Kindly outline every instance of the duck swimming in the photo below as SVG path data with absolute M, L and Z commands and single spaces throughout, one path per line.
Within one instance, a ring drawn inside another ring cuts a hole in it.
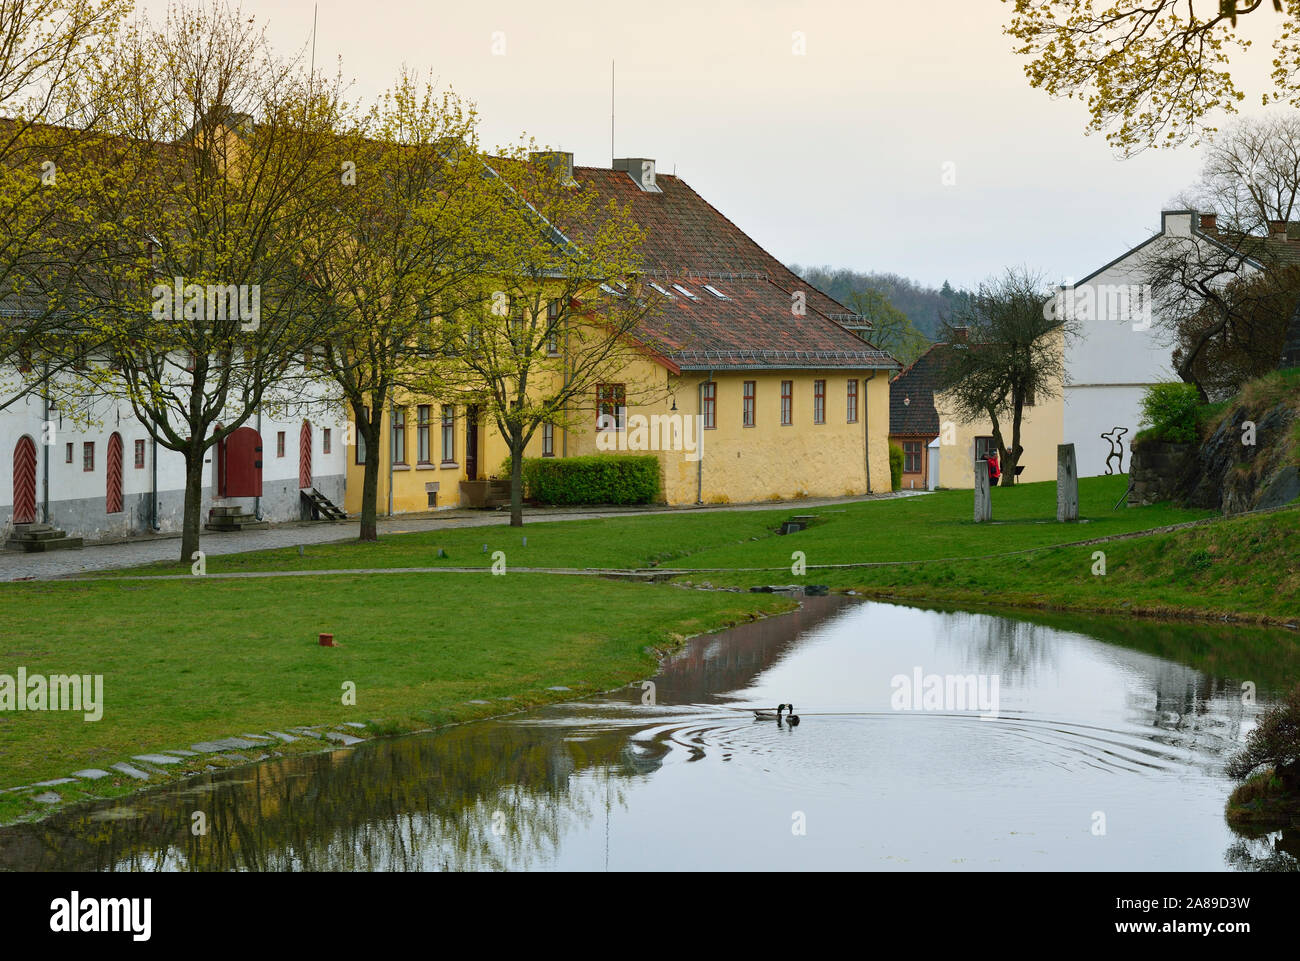
M 787 708 L 787 704 L 779 704 L 775 712 L 766 709 L 754 711 L 755 719 L 760 720 L 770 720 L 775 719 L 780 721 L 783 711 Z
M 785 720 L 788 725 L 792 726 L 796 726 L 800 723 L 800 719 L 794 712 L 794 708 L 792 704 L 786 705 L 789 713 Z

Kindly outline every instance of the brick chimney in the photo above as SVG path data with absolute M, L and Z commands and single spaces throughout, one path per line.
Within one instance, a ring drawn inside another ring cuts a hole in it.
M 1217 213 L 1209 212 L 1211 213 L 1202 213 L 1200 217 L 1200 228 L 1203 233 L 1212 235 L 1216 235 L 1218 231 L 1217 226 Z
M 1288 225 L 1286 221 L 1282 220 L 1269 220 L 1270 234 L 1270 238 L 1276 241 L 1286 242 L 1288 239 Z
M 958 344 L 965 344 L 968 342 L 969 328 L 964 326 L 953 328 L 952 332 L 953 338 L 953 343 Z

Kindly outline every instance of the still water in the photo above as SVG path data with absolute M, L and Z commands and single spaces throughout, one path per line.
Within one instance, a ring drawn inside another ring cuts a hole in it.
M 694 640 L 652 680 L 594 699 L 335 752 L 263 763 L 127 799 L 72 809 L 42 823 L 0 830 L 0 867 L 15 870 L 426 870 L 459 869 L 657 870 L 733 869 L 1004 870 L 1296 870 L 1295 832 L 1239 837 L 1223 820 L 1223 805 L 1233 786 L 1221 769 L 1259 716 L 1300 673 L 1300 646 L 1294 633 L 1072 617 L 1025 619 L 808 597 L 799 612 Z M 970 678 L 997 692 L 996 716 L 984 705 L 903 700 L 901 680 L 928 675 Z M 796 704 L 800 725 L 755 720 L 749 708 Z M 208 834 L 191 834 L 194 811 L 205 812 Z M 1254 704 L 1242 694 L 1244 681 L 1255 685 Z

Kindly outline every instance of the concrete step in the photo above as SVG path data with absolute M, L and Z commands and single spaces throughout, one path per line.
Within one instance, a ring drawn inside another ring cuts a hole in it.
M 29 553 L 42 552 L 65 549 L 81 549 L 83 545 L 83 539 L 79 537 L 69 537 L 65 535 L 55 538 L 30 539 L 20 538 L 11 538 L 5 542 L 6 549 L 24 551 Z

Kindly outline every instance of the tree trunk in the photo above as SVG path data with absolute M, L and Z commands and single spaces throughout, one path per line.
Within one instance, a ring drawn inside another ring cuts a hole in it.
M 524 445 L 519 438 L 512 436 L 510 440 L 511 460 L 511 491 L 510 526 L 515 527 L 523 526 L 522 503 L 522 463 L 524 452 Z
M 202 490 L 204 455 L 205 451 L 200 447 L 189 445 L 185 451 L 185 484 L 180 562 L 189 564 L 193 559 L 192 554 L 199 549 L 200 543 Z
M 366 458 L 363 470 L 362 504 L 359 539 L 363 541 L 377 541 L 377 501 L 379 466 L 379 429 L 366 418 L 362 429 L 366 447 Z
M 1016 470 L 1019 458 L 1023 452 L 1020 441 L 1023 412 L 1023 401 L 1015 403 L 1013 414 L 1012 434 L 1011 445 L 1003 460 L 1003 471 L 1001 479 L 1001 486 L 1015 486 L 1016 480 Z

